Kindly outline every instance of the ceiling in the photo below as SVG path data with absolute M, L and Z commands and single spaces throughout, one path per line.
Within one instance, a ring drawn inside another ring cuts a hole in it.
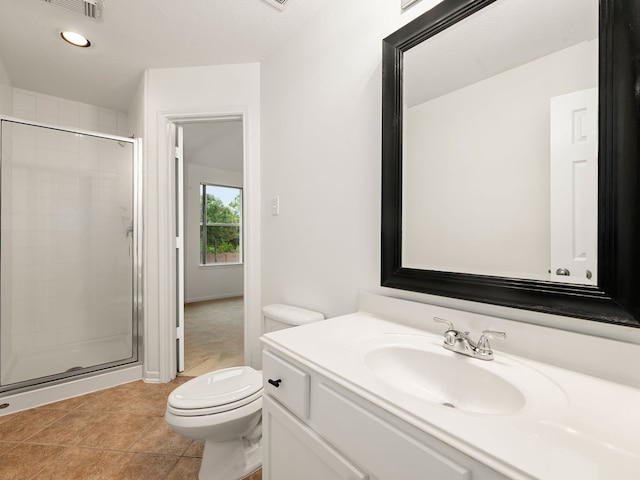
M 405 102 L 409 106 L 414 106 L 467 86 L 582 42 L 598 38 L 599 14 L 599 0 L 510 0 L 494 3 L 415 47 L 409 49 L 404 57 Z
M 260 62 L 299 29 L 330 0 L 289 0 L 283 11 L 264 0 L 105 0 L 102 21 L 98 21 L 41 0 L 0 0 L 0 57 L 14 87 L 46 94 L 125 112 L 145 69 L 152 68 L 196 66 Z M 86 49 L 71 46 L 60 39 L 58 34 L 63 30 L 74 30 L 88 37 L 93 45 Z

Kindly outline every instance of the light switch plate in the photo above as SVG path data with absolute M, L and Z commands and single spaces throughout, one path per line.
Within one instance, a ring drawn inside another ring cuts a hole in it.
M 273 196 L 271 200 L 271 213 L 274 217 L 275 216 L 280 214 L 280 207 L 279 196 Z

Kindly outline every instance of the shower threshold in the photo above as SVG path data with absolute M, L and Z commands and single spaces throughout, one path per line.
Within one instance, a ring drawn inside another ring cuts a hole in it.
M 95 366 L 127 359 L 132 357 L 130 334 L 104 338 L 55 347 L 51 347 L 27 351 L 15 354 L 6 362 L 2 363 L 7 365 L 2 371 L 0 377 L 0 386 L 8 385 L 58 374 L 83 370 L 87 366 Z M 82 361 L 83 366 L 78 366 L 78 360 Z

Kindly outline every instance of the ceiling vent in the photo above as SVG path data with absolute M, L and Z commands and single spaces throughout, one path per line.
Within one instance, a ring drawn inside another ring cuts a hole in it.
M 102 21 L 103 5 L 103 0 L 43 0 L 46 2 L 63 8 L 70 11 L 77 13 L 95 20 Z
M 272 5 L 281 10 L 284 10 L 288 2 L 288 0 L 264 0 L 268 3 Z

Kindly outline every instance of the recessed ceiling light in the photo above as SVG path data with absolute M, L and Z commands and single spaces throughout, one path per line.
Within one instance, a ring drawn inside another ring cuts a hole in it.
M 90 46 L 91 42 L 87 38 L 80 34 L 75 32 L 68 31 L 64 31 L 60 34 L 62 39 L 63 39 L 69 43 L 76 46 L 85 48 Z

